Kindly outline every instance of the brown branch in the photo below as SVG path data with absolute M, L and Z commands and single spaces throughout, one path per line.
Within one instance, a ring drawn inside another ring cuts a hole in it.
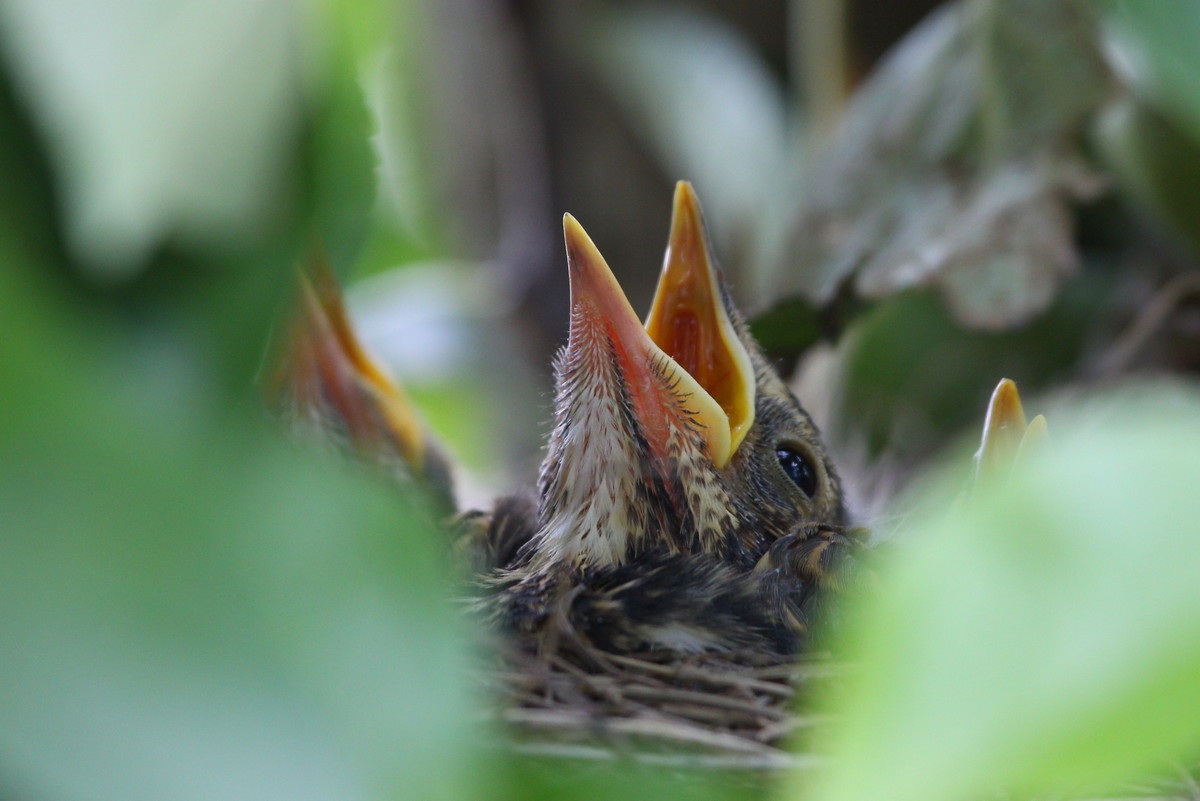
M 1200 296 L 1200 272 L 1190 271 L 1177 276 L 1166 284 L 1154 295 L 1146 306 L 1117 338 L 1112 346 L 1101 358 L 1091 372 L 1097 377 L 1109 377 L 1124 372 L 1153 337 L 1164 325 L 1176 308 L 1191 296 Z

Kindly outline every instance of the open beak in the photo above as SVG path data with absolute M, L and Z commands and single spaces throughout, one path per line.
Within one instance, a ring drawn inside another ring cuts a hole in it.
M 750 355 L 738 336 L 725 304 L 718 272 L 710 249 L 700 206 L 690 183 L 681 181 L 676 184 L 670 237 L 662 271 L 645 328 L 650 338 L 693 378 L 722 410 L 729 433 L 729 454 L 736 452 L 755 418 L 756 383 Z M 720 468 L 727 460 L 721 461 L 713 460 Z
M 717 467 L 725 465 L 733 453 L 729 417 L 721 405 L 696 378 L 653 340 L 633 310 L 607 264 L 579 223 L 570 215 L 564 215 L 564 230 L 570 275 L 571 297 L 571 329 L 565 359 L 585 362 L 599 348 L 608 348 L 604 358 L 610 359 L 623 386 L 616 389 L 625 400 L 650 453 L 662 465 L 671 459 L 672 438 L 681 417 L 691 417 L 703 438 L 708 456 Z
M 279 380 L 279 391 L 290 396 L 298 413 L 316 417 L 344 431 L 357 449 L 373 453 L 392 451 L 399 454 L 414 476 L 422 476 L 426 458 L 425 438 L 419 418 L 406 395 L 368 355 L 353 332 L 335 279 L 326 262 L 318 255 L 301 277 L 302 311 L 289 345 L 290 351 Z

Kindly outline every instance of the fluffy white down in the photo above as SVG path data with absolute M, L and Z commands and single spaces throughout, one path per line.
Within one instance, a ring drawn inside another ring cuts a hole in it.
M 602 325 L 582 313 L 574 317 L 567 355 L 559 364 L 555 433 L 543 469 L 551 475 L 542 509 L 550 511 L 536 536 L 538 560 L 547 563 L 605 566 L 622 563 L 630 547 L 631 533 L 647 529 L 646 509 L 634 510 L 631 505 L 644 496 L 639 487 L 649 480 L 646 470 L 669 469 L 683 494 L 701 541 L 716 542 L 733 523 L 733 512 L 704 449 L 703 440 L 688 409 L 688 396 L 675 396 L 672 378 L 647 365 L 647 372 L 662 381 L 663 398 L 675 405 L 674 413 L 668 413 L 667 449 L 673 457 L 670 467 L 649 464 L 646 455 L 635 452 L 637 442 L 629 426 L 627 410 L 622 409 L 621 379 Z M 660 354 L 649 353 L 644 358 L 651 359 Z
M 713 636 L 713 631 L 677 623 L 659 627 L 648 627 L 642 632 L 648 642 L 665 649 L 686 653 L 698 653 L 726 648 L 728 644 L 721 638 Z
M 626 430 L 619 399 L 611 393 L 613 365 L 603 362 L 607 352 L 604 348 L 588 348 L 590 356 L 586 363 L 578 365 L 570 383 L 568 401 L 560 411 L 570 415 L 570 425 L 561 427 L 563 435 L 551 457 L 557 459 L 559 475 L 555 485 L 558 494 L 551 507 L 556 511 L 540 530 L 541 552 L 552 561 L 586 562 L 597 565 L 618 563 L 625 554 L 632 522 L 626 502 L 636 495 L 636 484 L 644 480 L 641 463 L 632 449 L 632 441 Z

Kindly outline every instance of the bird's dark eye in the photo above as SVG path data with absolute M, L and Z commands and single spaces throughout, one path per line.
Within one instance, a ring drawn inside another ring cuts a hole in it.
M 809 459 L 796 450 L 789 447 L 778 447 L 777 452 L 777 457 L 784 472 L 797 486 L 805 495 L 811 498 L 816 493 L 817 483 L 816 472 Z

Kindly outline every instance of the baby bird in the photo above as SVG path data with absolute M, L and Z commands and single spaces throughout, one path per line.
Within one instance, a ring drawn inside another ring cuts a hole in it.
M 529 536 L 513 554 L 498 567 L 495 603 L 499 616 L 539 650 L 551 649 L 565 633 L 611 651 L 662 649 L 688 652 L 741 649 L 790 654 L 801 644 L 817 609 L 818 598 L 836 586 L 847 555 L 860 544 L 860 532 L 848 530 L 839 481 L 813 423 L 762 354 L 732 302 L 711 253 L 698 203 L 690 185 L 681 181 L 676 190 L 671 233 L 662 274 L 646 326 L 638 320 L 602 256 L 573 217 L 565 216 L 564 230 L 571 285 L 569 340 L 556 361 L 555 421 L 538 482 L 536 518 L 522 526 L 508 513 L 494 515 L 487 540 L 494 542 L 502 531 L 524 530 Z

